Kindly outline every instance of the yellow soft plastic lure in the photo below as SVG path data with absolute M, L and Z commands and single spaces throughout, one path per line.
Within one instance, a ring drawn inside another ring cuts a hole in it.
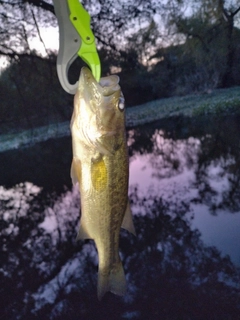
M 53 0 L 55 12 L 58 20 L 60 39 L 59 51 L 57 61 L 57 71 L 59 80 L 64 90 L 71 94 L 75 94 L 78 86 L 78 81 L 74 84 L 70 84 L 68 78 L 68 71 L 70 66 L 78 56 L 89 66 L 95 79 L 99 82 L 101 75 L 101 66 L 95 43 L 95 39 L 90 26 L 90 16 L 79 1 L 80 0 Z

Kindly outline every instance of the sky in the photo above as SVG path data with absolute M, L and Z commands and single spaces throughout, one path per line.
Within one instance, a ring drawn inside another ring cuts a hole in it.
M 44 44 L 47 49 L 56 50 L 58 50 L 59 46 L 59 35 L 58 28 L 56 27 L 50 27 L 46 28 L 40 28 L 41 37 L 42 37 Z M 40 40 L 39 42 L 39 37 L 36 37 L 31 40 L 30 39 L 30 43 L 31 49 L 35 49 L 39 51 L 42 55 L 46 55 L 46 53 L 43 45 Z
M 41 42 L 38 36 L 28 39 L 29 44 L 32 51 L 34 49 L 41 53 L 42 57 L 47 55 L 44 47 L 45 44 L 46 49 L 49 50 L 54 50 L 58 51 L 59 47 L 59 34 L 58 27 L 49 27 L 45 28 L 41 27 L 40 30 L 41 36 L 43 40 L 44 44 Z M 7 60 L 5 57 L 1 57 L 0 60 L 0 74 L 8 65 Z

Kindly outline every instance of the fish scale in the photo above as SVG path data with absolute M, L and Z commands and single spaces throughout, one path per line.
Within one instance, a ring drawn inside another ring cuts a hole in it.
M 121 226 L 135 234 L 132 218 L 128 202 L 128 189 L 129 169 L 125 127 L 125 116 L 122 103 L 122 95 L 117 75 L 102 78 L 98 84 L 88 68 L 84 67 L 81 72 L 78 89 L 74 99 L 74 108 L 71 125 L 73 152 L 73 159 L 71 171 L 71 176 L 74 183 L 78 182 L 81 195 L 81 217 L 78 238 L 83 239 L 94 239 L 97 248 L 99 259 L 98 282 L 98 298 L 101 299 L 107 291 L 120 295 L 124 294 L 126 290 L 126 283 L 123 269 L 119 254 L 119 238 Z

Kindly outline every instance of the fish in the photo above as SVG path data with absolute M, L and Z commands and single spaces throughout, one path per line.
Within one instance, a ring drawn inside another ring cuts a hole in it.
M 97 290 L 98 300 L 102 299 L 107 291 L 122 296 L 126 293 L 126 282 L 123 268 L 119 253 L 119 240 L 121 227 L 136 235 L 128 198 L 129 164 L 125 125 L 125 107 L 124 98 L 119 83 L 119 77 L 115 75 L 103 77 L 97 82 L 88 68 L 84 66 L 81 70 L 77 91 L 74 97 L 74 107 L 71 121 L 72 149 L 73 157 L 71 169 L 71 176 L 73 184 L 79 184 L 81 207 L 81 213 L 80 224 L 77 239 L 94 239 L 98 254 L 98 281 Z

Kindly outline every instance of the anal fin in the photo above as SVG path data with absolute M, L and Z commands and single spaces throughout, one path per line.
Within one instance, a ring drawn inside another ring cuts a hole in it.
M 123 220 L 122 225 L 121 227 L 127 230 L 131 233 L 136 236 L 136 233 L 135 228 L 133 222 L 132 215 L 130 207 L 130 204 L 128 200 L 127 205 L 125 213 Z

